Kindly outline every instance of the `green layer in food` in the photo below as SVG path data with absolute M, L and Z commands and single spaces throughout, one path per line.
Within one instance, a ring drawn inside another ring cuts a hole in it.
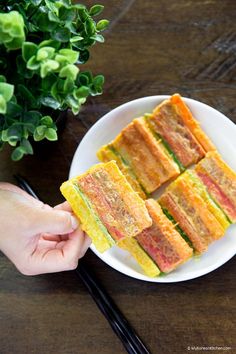
M 94 220 L 100 229 L 111 245 L 114 245 L 115 243 L 114 239 L 112 237 L 102 222 L 100 218 L 94 209 L 89 199 L 86 195 L 81 189 L 78 184 L 74 184 L 74 187 L 79 194 L 82 199 L 86 205 L 92 215 L 92 216 L 94 219 Z
M 167 153 L 174 161 L 178 166 L 181 172 L 185 171 L 185 168 L 179 160 L 178 158 L 169 145 L 161 135 L 155 132 L 153 128 L 148 119 L 148 117 L 151 115 L 147 114 L 145 116 L 145 120 L 150 130 L 153 135 L 158 141 L 161 140 L 161 142 L 163 145 Z
M 186 242 L 187 242 L 190 247 L 194 249 L 194 247 L 191 241 L 188 236 L 182 229 L 178 224 L 171 214 L 169 212 L 167 209 L 162 207 L 162 210 L 163 212 L 166 216 L 173 224 L 175 227 L 175 228 Z
M 150 197 L 150 193 L 146 191 L 146 190 L 142 184 L 141 184 L 139 180 L 129 163 L 120 153 L 120 152 L 116 150 L 112 144 L 109 144 L 107 147 L 111 150 L 113 154 L 117 156 L 127 168 L 129 170 L 129 174 L 130 174 L 132 178 L 136 180 L 140 186 L 140 187 L 144 193 L 145 193 L 147 197 Z
M 205 197 L 215 210 L 215 216 L 222 225 L 225 228 L 227 228 L 232 222 L 229 218 L 225 213 L 224 211 L 215 200 L 209 193 L 207 189 L 200 179 L 198 177 L 194 171 L 189 171 L 191 170 L 187 171 L 186 172 L 196 186 L 203 198 L 204 199 Z M 219 215 L 219 220 L 217 217 L 217 215 Z M 223 220 L 223 225 L 222 223 L 220 220 Z

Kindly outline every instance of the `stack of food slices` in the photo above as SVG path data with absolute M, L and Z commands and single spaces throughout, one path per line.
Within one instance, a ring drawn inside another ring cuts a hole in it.
M 134 119 L 112 142 L 104 146 L 98 151 L 97 155 L 100 161 L 104 162 L 115 160 L 134 190 L 138 192 L 141 197 L 145 199 L 165 182 L 175 178 L 187 167 L 197 162 L 205 156 L 206 152 L 215 150 L 214 146 L 207 137 L 200 127 L 199 123 L 194 119 L 191 113 L 179 95 L 175 94 L 157 106 L 151 114 L 147 114 L 143 117 Z
M 87 172 L 62 184 L 61 191 L 80 220 L 82 229 L 89 235 L 98 251 L 103 252 L 115 245 L 130 252 L 148 276 L 153 277 L 163 273 L 169 273 L 185 262 L 194 254 L 200 254 L 206 251 L 211 243 L 223 236 L 230 224 L 236 222 L 236 174 L 223 160 L 179 96 L 175 94 L 154 109 L 153 113 L 135 119 L 110 143 L 99 150 L 98 155 L 99 159 L 104 162 L 91 167 Z M 149 195 L 167 181 L 171 181 L 157 202 Z M 195 163 L 193 170 L 188 168 Z
M 62 184 L 61 191 L 64 196 L 70 204 L 75 214 L 80 220 L 82 229 L 90 236 L 95 246 L 99 252 L 103 252 L 125 237 L 133 237 L 152 224 L 152 222 L 145 205 L 144 201 L 135 193 L 126 179 L 120 171 L 115 162 L 112 161 L 105 164 L 98 164 L 93 166 L 85 173 Z
M 187 170 L 168 186 L 157 202 L 152 199 L 146 200 L 146 206 L 152 219 L 152 226 L 144 230 L 133 238 L 125 239 L 121 240 L 118 244 L 120 247 L 130 252 L 148 276 L 152 277 L 164 273 L 168 273 L 187 261 L 194 254 L 199 255 L 207 250 L 209 245 L 223 236 L 226 230 L 232 222 L 236 222 L 236 173 L 225 163 L 217 152 L 209 152 L 204 159 L 196 165 L 194 170 Z
M 216 202 L 221 209 L 227 216 L 228 220 L 235 224 L 236 220 L 236 174 L 222 159 L 220 155 L 216 152 L 209 152 L 206 157 L 195 166 L 195 171 L 199 178 L 203 183 L 212 199 Z
M 207 250 L 209 244 L 223 236 L 227 228 L 230 224 L 229 221 L 224 213 L 211 197 L 203 184 L 194 171 L 188 170 L 190 171 L 186 171 L 173 182 L 169 186 L 159 200 L 159 202 L 164 212 L 173 222 L 180 233 L 188 242 L 195 251 L 195 252 L 199 254 Z
M 187 106 L 184 102 L 179 94 L 175 94 L 168 99 L 164 101 L 154 109 L 153 113 L 146 118 L 151 131 L 171 150 L 173 156 L 179 165 L 181 170 L 182 170 L 191 165 L 196 163 L 205 156 L 206 152 L 215 150 L 215 147 L 206 135 L 201 128 L 199 123 L 193 118 L 192 114 Z
M 175 229 L 175 227 L 163 212 L 159 204 L 154 199 L 148 199 L 146 202 L 146 206 L 152 219 L 152 226 L 144 230 L 135 237 L 133 238 L 128 238 L 121 240 L 118 244 L 120 247 L 130 252 L 148 276 L 153 277 L 159 275 L 161 272 L 168 273 L 173 270 L 178 266 L 188 260 L 192 255 L 193 251 L 188 244 Z

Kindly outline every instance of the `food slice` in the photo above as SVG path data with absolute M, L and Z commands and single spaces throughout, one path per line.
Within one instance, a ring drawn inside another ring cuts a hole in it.
M 152 260 L 151 267 L 153 273 L 158 272 L 154 266 L 156 265 L 161 271 L 167 273 L 173 270 L 178 266 L 188 260 L 192 255 L 193 250 L 189 246 L 183 239 L 175 229 L 172 223 L 163 213 L 158 203 L 152 199 L 148 199 L 146 202 L 146 206 L 152 219 L 152 226 L 144 230 L 133 239 L 132 240 L 132 245 L 129 240 L 123 240 L 121 244 L 119 241 L 119 246 L 128 250 L 134 257 L 149 276 L 150 259 Z
M 209 203 L 204 201 L 199 191 L 197 191 L 192 181 L 186 172 L 169 185 L 165 192 L 158 201 L 164 209 L 166 209 L 190 240 L 196 252 L 201 253 L 205 251 L 210 243 L 223 236 L 225 229 L 209 207 Z
M 195 171 L 203 183 L 206 187 L 208 192 L 215 201 L 232 222 L 236 223 L 236 174 L 223 160 L 220 155 L 216 152 L 209 152 L 203 160 L 199 162 L 195 168 Z
M 204 157 L 206 152 L 211 150 L 215 150 L 214 146 L 206 135 L 202 130 L 198 122 L 193 117 L 190 111 L 178 93 L 163 102 L 154 109 L 153 113 L 147 117 L 147 121 L 151 130 L 155 134 L 171 149 L 182 166 L 187 167 L 197 162 Z
M 222 210 L 213 199 L 212 199 L 205 186 L 200 179 L 196 173 L 192 170 L 186 170 L 185 175 L 189 177 L 188 181 L 192 186 L 192 187 L 201 197 L 203 199 L 209 210 L 215 217 L 221 225 L 225 231 L 230 225 L 230 221 Z
M 111 247 L 115 242 L 102 222 L 100 218 L 94 209 L 90 201 L 87 197 L 82 191 L 79 187 L 77 178 L 73 178 L 68 181 L 63 183 L 61 187 L 61 191 L 66 200 L 68 201 L 71 206 L 74 213 L 80 220 L 82 229 L 90 236 L 94 244 L 98 251 L 102 253 Z
M 145 119 L 142 117 L 133 120 L 128 126 L 123 129 L 113 142 L 108 145 L 108 148 L 114 152 L 128 167 L 125 172 L 129 174 L 129 178 L 136 179 L 145 193 L 147 195 L 157 189 L 162 184 L 168 180 L 177 176 L 180 172 L 179 167 L 167 152 L 161 141 L 157 141 L 146 124 Z M 101 158 L 104 151 L 104 146 L 98 153 L 98 157 Z
M 73 210 L 81 222 L 82 228 L 92 239 L 95 246 L 101 253 L 120 240 L 126 237 L 133 237 L 152 224 L 151 218 L 149 216 L 143 200 L 133 190 L 119 169 L 114 161 L 110 162 L 96 165 L 92 167 L 85 173 L 62 184 L 61 188 L 61 192 L 71 205 Z
M 119 241 L 118 246 L 123 249 L 127 251 L 134 257 L 137 262 L 149 277 L 154 277 L 159 275 L 160 271 L 158 267 L 154 261 L 152 259 L 139 244 L 135 237 L 133 238 L 127 238 L 123 240 Z
M 113 144 L 109 144 L 101 147 L 97 153 L 97 156 L 100 161 L 104 162 L 108 162 L 114 160 L 117 164 L 119 168 L 125 176 L 127 180 L 130 184 L 133 189 L 137 192 L 142 199 L 146 199 L 148 194 L 143 187 L 132 169 L 129 164 L 119 153 L 112 145 Z

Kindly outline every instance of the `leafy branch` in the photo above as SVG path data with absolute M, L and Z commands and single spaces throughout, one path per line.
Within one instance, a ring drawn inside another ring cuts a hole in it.
M 0 3 L 0 149 L 7 143 L 13 147 L 12 160 L 19 160 L 26 154 L 33 154 L 32 140 L 39 141 L 44 139 L 57 140 L 57 128 L 53 117 L 53 110 L 61 111 L 71 109 L 74 114 L 78 114 L 89 95 L 95 96 L 101 94 L 104 81 L 103 75 L 94 76 L 89 72 L 81 71 L 80 66 L 89 60 L 89 48 L 97 42 L 104 43 L 104 36 L 100 33 L 107 28 L 109 22 L 103 19 L 96 22 L 93 18 L 100 15 L 103 10 L 103 5 L 95 5 L 88 9 L 84 4 L 74 4 L 69 0 L 21 0 L 17 2 L 12 0 L 7 0 Z

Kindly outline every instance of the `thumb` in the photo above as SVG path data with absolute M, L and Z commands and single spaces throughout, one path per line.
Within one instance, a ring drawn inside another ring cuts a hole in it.
M 56 210 L 52 208 L 48 209 L 42 209 L 37 212 L 34 218 L 34 221 L 32 226 L 34 233 L 42 233 L 61 234 L 65 234 L 69 233 L 73 231 L 77 228 L 79 224 L 77 219 L 69 212 L 60 210 Z

